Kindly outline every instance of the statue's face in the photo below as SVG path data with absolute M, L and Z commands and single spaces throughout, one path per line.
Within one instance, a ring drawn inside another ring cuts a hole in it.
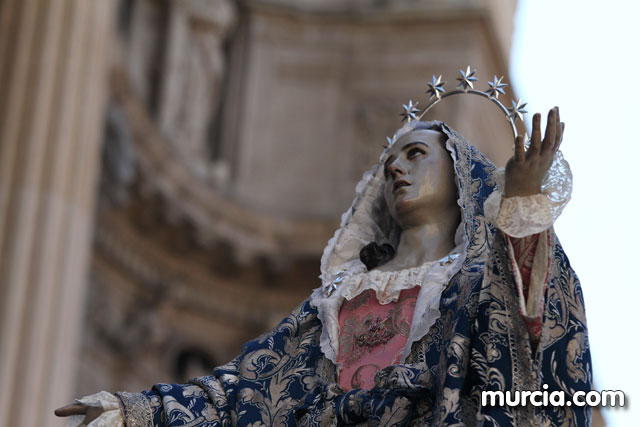
M 390 149 L 388 158 L 385 164 L 385 179 L 384 194 L 387 205 L 391 214 L 401 226 L 415 224 L 435 209 L 448 209 L 457 204 L 457 189 L 455 184 L 452 158 L 444 146 L 444 136 L 439 132 L 431 130 L 416 130 L 408 133 L 399 138 Z

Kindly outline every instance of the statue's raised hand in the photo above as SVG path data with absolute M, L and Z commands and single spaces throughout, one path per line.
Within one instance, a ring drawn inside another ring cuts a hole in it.
M 505 170 L 505 197 L 519 196 L 524 197 L 540 193 L 543 179 L 553 162 L 554 155 L 561 144 L 565 125 L 560 119 L 558 106 L 549 111 L 544 138 L 541 137 L 540 123 L 541 119 L 540 114 L 536 113 L 533 118 L 531 143 L 529 148 L 525 153 L 523 137 L 518 135 L 515 142 L 515 155 L 507 162 Z

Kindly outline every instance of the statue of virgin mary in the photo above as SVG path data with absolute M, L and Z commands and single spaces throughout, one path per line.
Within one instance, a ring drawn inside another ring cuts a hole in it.
M 581 286 L 551 226 L 570 198 L 572 178 L 569 167 L 558 150 L 564 127 L 555 108 L 549 114 L 545 136 L 541 136 L 539 115 L 534 116 L 531 147 L 525 152 L 522 139 L 517 139 L 515 154 L 504 169 L 497 168 L 467 140 L 444 123 L 411 120 L 398 131 L 375 164 L 358 183 L 354 200 L 324 251 L 321 262 L 321 285 L 273 330 L 245 344 L 240 355 L 210 375 L 193 379 L 187 384 L 157 384 L 142 393 L 98 393 L 57 411 L 57 415 L 70 416 L 70 425 L 109 426 L 329 426 L 333 425 L 534 426 L 589 426 L 591 414 L 588 406 L 554 406 L 543 400 L 516 405 L 482 399 L 485 392 L 508 392 L 512 398 L 522 392 L 541 391 L 569 396 L 592 389 L 591 366 Z

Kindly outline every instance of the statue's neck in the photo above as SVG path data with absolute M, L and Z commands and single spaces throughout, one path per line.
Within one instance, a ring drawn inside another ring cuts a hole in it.
M 430 261 L 435 261 L 444 257 L 455 247 L 455 233 L 460 221 L 459 209 L 456 208 L 448 211 L 435 213 L 431 215 L 425 215 L 425 220 L 420 224 L 413 225 L 402 230 L 395 256 L 387 263 L 381 266 L 381 270 L 395 270 L 416 267 Z

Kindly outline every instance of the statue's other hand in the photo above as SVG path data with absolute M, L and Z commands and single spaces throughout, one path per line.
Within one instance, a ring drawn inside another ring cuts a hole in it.
M 58 408 L 54 411 L 55 415 L 59 417 L 66 417 L 76 415 L 82 415 L 86 414 L 89 407 L 83 404 L 77 403 L 74 403 Z
M 97 418 L 103 413 L 103 409 L 99 407 L 89 406 L 79 403 L 73 403 L 59 408 L 54 411 L 55 415 L 59 417 L 66 417 L 78 415 L 83 415 L 85 416 L 84 420 L 82 424 L 87 425 L 91 422 Z
M 523 137 L 518 135 L 515 142 L 515 154 L 507 163 L 505 170 L 505 197 L 512 197 L 516 196 L 525 197 L 540 193 L 542 182 L 553 161 L 554 156 L 562 141 L 565 124 L 560 121 L 559 108 L 555 107 L 549 111 L 544 139 L 541 136 L 540 122 L 541 118 L 539 112 L 533 116 L 531 145 L 525 153 Z

